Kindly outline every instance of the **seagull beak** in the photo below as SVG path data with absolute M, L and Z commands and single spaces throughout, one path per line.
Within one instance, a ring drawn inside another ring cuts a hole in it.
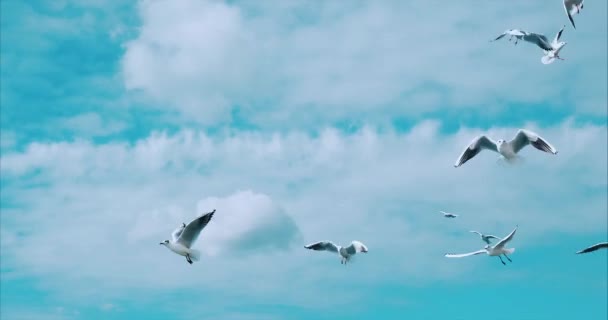
M 159 245 L 163 245 L 164 243 L 165 242 L 161 242 L 160 244 L 159 242 Z

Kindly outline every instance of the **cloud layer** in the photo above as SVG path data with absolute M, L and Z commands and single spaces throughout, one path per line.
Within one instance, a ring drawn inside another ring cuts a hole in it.
M 46 285 L 57 290 L 66 282 L 77 286 L 80 280 L 101 281 L 115 294 L 126 288 L 191 288 L 204 284 L 206 288 L 221 288 L 237 295 L 250 290 L 279 295 L 285 294 L 285 280 L 298 286 L 301 294 L 290 296 L 291 303 L 321 303 L 307 295 L 313 282 L 333 283 L 351 275 L 328 275 L 338 258 L 301 249 L 306 242 L 328 239 L 343 244 L 355 239 L 363 240 L 373 253 L 355 262 L 370 270 L 360 281 L 382 281 L 384 271 L 398 273 L 397 283 L 413 276 L 422 282 L 460 275 L 477 264 L 466 262 L 448 265 L 441 256 L 447 251 L 473 250 L 480 246 L 478 239 L 466 232 L 471 229 L 506 235 L 517 223 L 521 227 L 514 246 L 529 247 L 558 233 L 602 232 L 606 223 L 606 127 L 578 126 L 570 122 L 544 129 L 529 125 L 561 151 L 556 157 L 530 148 L 524 150 L 525 163 L 514 167 L 499 166 L 496 155 L 484 152 L 457 170 L 451 166 L 462 149 L 480 130 L 464 128 L 452 135 L 441 134 L 438 122 L 424 122 L 405 134 L 366 127 L 350 134 L 329 127 L 316 136 L 295 132 L 287 134 L 237 133 L 211 137 L 201 132 L 186 130 L 170 135 L 159 131 L 134 144 L 112 143 L 96 146 L 84 141 L 42 144 L 33 143 L 23 151 L 2 155 L 3 201 L 7 206 L 2 215 L 2 266 L 6 276 L 53 275 Z M 188 269 L 186 279 L 182 273 L 166 275 L 166 270 L 183 270 L 185 261 L 158 245 L 176 226 L 214 208 L 219 210 L 196 244 L 205 252 L 199 268 Z M 512 137 L 517 128 L 495 128 L 486 133 L 493 137 Z M 462 216 L 453 221 L 441 218 L 437 210 L 455 211 Z M 395 247 L 407 256 L 394 256 Z M 19 251 L 10 245 L 19 242 Z M 214 270 L 212 278 L 206 270 Z
M 364 115 L 370 118 L 429 115 L 438 112 L 474 111 L 493 117 L 514 112 L 512 104 L 530 105 L 551 104 L 549 110 L 558 114 L 569 112 L 575 102 L 580 113 L 591 115 L 605 115 L 606 75 L 596 71 L 606 69 L 606 47 L 596 45 L 606 37 L 606 22 L 601 13 L 606 3 L 597 3 L 600 7 L 585 12 L 578 30 L 566 29 L 564 38 L 569 44 L 563 53 L 568 62 L 547 66 L 540 64 L 541 50 L 527 43 L 514 47 L 508 41 L 492 43 L 487 42 L 506 29 L 517 28 L 546 34 L 550 39 L 567 20 L 559 4 L 550 10 L 547 5 L 522 2 L 476 4 L 475 10 L 457 3 L 430 1 L 411 3 L 392 1 L 379 3 L 357 2 L 350 5 L 296 1 L 282 5 L 258 3 L 228 3 L 213 1 L 173 1 L 156 0 L 141 2 L 139 8 L 142 26 L 137 37 L 127 43 L 122 63 L 123 78 L 127 89 L 140 90 L 164 108 L 176 110 L 192 119 L 208 123 L 234 121 L 235 113 L 259 126 L 281 126 L 287 119 L 293 127 L 320 121 L 355 120 Z M 584 94 L 570 83 L 585 84 Z M 585 61 L 587 67 L 579 68 L 579 62 Z

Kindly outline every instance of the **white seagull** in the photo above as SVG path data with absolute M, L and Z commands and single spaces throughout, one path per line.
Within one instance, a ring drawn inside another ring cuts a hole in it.
M 559 56 L 559 53 L 567 43 L 562 41 L 559 41 L 565 27 L 564 25 L 557 33 L 552 42 L 549 41 L 545 35 L 516 29 L 511 29 L 506 31 L 493 40 L 491 41 L 495 41 L 500 39 L 509 34 L 509 41 L 514 37 L 516 38 L 515 45 L 519 40 L 523 40 L 535 44 L 543 50 L 545 55 L 540 59 L 543 64 L 551 64 L 556 59 L 565 60 Z
M 578 14 L 583 8 L 583 0 L 563 0 L 563 2 L 564 8 L 571 23 L 574 28 L 575 30 L 576 28 L 572 15 Z
M 510 29 L 505 31 L 505 32 L 494 39 L 489 41 L 496 41 L 508 35 L 509 36 L 508 40 L 511 41 L 515 36 L 515 40 L 514 44 L 517 45 L 518 41 L 522 39 L 526 32 L 516 29 Z
M 200 259 L 200 251 L 191 248 L 191 245 L 196 241 L 201 231 L 209 222 L 213 216 L 216 210 L 214 209 L 213 211 L 205 214 L 195 219 L 187 225 L 183 222 L 182 225 L 172 232 L 172 239 L 160 243 L 160 245 L 164 245 L 172 251 L 182 256 L 185 256 L 188 263 L 191 264 Z
M 513 162 L 519 159 L 518 152 L 522 150 L 526 145 L 530 144 L 537 149 L 548 153 L 557 154 L 557 150 L 543 138 L 531 131 L 520 128 L 514 138 L 510 141 L 506 141 L 501 139 L 496 142 L 484 135 L 476 137 L 462 153 L 454 165 L 454 167 L 458 167 L 474 157 L 484 149 L 493 151 L 499 153 L 508 162 Z
M 575 253 L 580 254 L 592 252 L 598 250 L 602 248 L 608 248 L 608 242 L 601 242 L 603 243 L 599 243 L 584 249 L 577 252 Z
M 445 218 L 455 218 L 459 216 L 458 214 L 455 214 L 442 211 L 438 211 L 441 213 L 442 213 Z
M 493 235 L 489 235 L 483 234 L 477 231 L 470 231 L 471 233 L 475 233 L 479 235 L 481 237 L 482 241 L 486 242 L 488 245 L 491 244 L 491 239 L 499 239 L 497 240 L 501 239 Z
M 362 243 L 358 241 L 354 240 L 348 247 L 342 247 L 337 245 L 330 241 L 321 241 L 304 246 L 307 249 L 318 251 L 328 251 L 336 253 L 340 256 L 341 260 L 341 264 L 347 265 L 346 264 L 357 252 L 368 253 L 368 248 Z
M 518 227 L 517 227 L 506 237 L 501 240 L 495 245 L 492 248 L 490 245 L 486 245 L 483 249 L 473 252 L 462 254 L 445 254 L 445 257 L 452 258 L 459 258 L 471 256 L 485 253 L 489 256 L 498 256 L 502 264 L 507 265 L 502 259 L 501 255 L 503 255 L 511 262 L 513 261 L 506 254 L 512 254 L 515 250 L 515 248 L 504 248 L 507 242 L 509 242 L 513 237 Z
M 531 33 L 524 35 L 523 40 L 530 42 L 535 44 L 544 50 L 544 55 L 541 59 L 542 64 L 550 64 L 556 60 L 554 59 L 565 60 L 559 56 L 559 53 L 567 43 L 563 41 L 559 41 L 563 32 L 565 24 L 556 34 L 552 42 L 548 42 L 550 41 L 545 36 L 541 34 Z

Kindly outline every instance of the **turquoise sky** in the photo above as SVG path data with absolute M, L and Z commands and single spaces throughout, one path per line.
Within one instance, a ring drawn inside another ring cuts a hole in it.
M 0 255 L 0 319 L 535 319 L 606 319 L 608 315 L 608 250 L 578 256 L 574 252 L 608 238 L 607 2 L 590 0 L 575 18 L 577 29 L 572 28 L 559 1 L 471 1 L 467 2 L 425 1 L 254 1 L 153 0 L 136 2 L 78 1 L 1 1 L 0 118 Z M 519 127 L 541 134 L 560 151 L 555 157 L 528 147 L 521 152 L 525 162 L 514 166 L 499 165 L 496 154 L 482 153 L 459 168 L 452 167 L 463 148 L 478 134 L 510 140 Z M 218 211 L 194 246 L 202 251 L 201 261 L 192 265 L 159 245 L 177 226 L 213 209 Z M 488 42 L 511 27 L 545 34 L 550 40 L 564 24 L 562 61 L 541 65 L 542 51 L 530 43 Z M 447 260 L 444 253 L 478 251 L 484 244 L 470 229 L 505 237 L 518 224 L 511 264 L 503 266 L 498 259 L 482 256 Z M 304 250 L 303 245 L 322 239 L 347 244 L 356 239 L 370 247 L 345 268 L 334 255 Z M 442 219 L 439 209 L 460 214 L 457 219 Z

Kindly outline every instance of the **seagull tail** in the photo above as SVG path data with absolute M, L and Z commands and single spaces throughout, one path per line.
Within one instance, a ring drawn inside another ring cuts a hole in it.
M 509 248 L 511 249 L 506 249 L 504 250 L 508 252 L 508 254 L 512 254 L 515 250 L 515 248 Z
M 199 250 L 194 249 L 190 249 L 189 252 L 189 254 L 192 260 L 194 261 L 198 261 L 200 260 L 200 256 L 201 254 Z

